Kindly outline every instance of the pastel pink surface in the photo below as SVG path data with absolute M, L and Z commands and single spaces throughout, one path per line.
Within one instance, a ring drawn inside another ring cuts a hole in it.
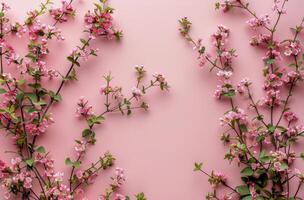
M 166 0 L 141 1 L 137 0 L 111 0 L 111 4 L 115 9 L 115 24 L 124 31 L 124 37 L 120 43 L 99 41 L 94 45 L 100 48 L 100 56 L 91 60 L 78 69 L 79 81 L 65 86 L 62 95 L 64 100 L 52 109 L 53 116 L 56 122 L 39 142 L 44 143 L 56 161 L 56 169 L 69 173 L 63 159 L 73 154 L 74 139 L 79 138 L 85 123 L 75 118 L 75 106 L 79 96 L 86 96 L 99 112 L 103 107 L 103 100 L 99 93 L 99 87 L 103 84 L 102 75 L 111 71 L 115 78 L 114 82 L 123 86 L 126 92 L 134 85 L 134 65 L 143 64 L 149 72 L 161 72 L 165 74 L 171 86 L 170 93 L 152 92 L 146 97 L 151 107 L 148 113 L 140 111 L 129 117 L 112 114 L 108 116 L 106 122 L 96 129 L 98 141 L 95 147 L 90 148 L 86 162 L 93 161 L 106 151 L 110 151 L 117 159 L 116 165 L 126 169 L 127 181 L 123 189 L 128 195 L 143 191 L 150 200 L 168 200 L 203 199 L 205 194 L 210 190 L 206 177 L 193 172 L 193 162 L 203 160 L 206 170 L 216 169 L 229 175 L 232 184 L 237 184 L 239 170 L 222 159 L 227 149 L 221 144 L 219 140 L 222 129 L 219 125 L 219 117 L 228 109 L 228 105 L 217 101 L 212 97 L 216 84 L 215 78 L 205 69 L 199 68 L 196 59 L 196 53 L 191 50 L 191 46 L 182 39 L 178 32 L 178 19 L 187 15 L 194 24 L 192 35 L 203 38 L 203 43 L 209 45 L 209 35 L 216 30 L 217 24 L 223 24 L 231 28 L 232 32 L 230 44 L 237 49 L 239 55 L 235 67 L 236 81 L 245 75 L 255 82 L 254 89 L 259 94 L 263 94 L 260 88 L 262 81 L 261 71 L 262 67 L 261 58 L 264 53 L 255 50 L 247 43 L 251 34 L 245 23 L 249 16 L 241 12 L 236 12 L 229 14 L 223 14 L 214 10 L 214 0 L 190 0 L 186 1 Z M 55 51 L 48 60 L 64 73 L 69 65 L 64 56 L 79 42 L 83 25 L 82 17 L 87 9 L 92 8 L 93 1 L 76 1 L 77 17 L 65 26 L 61 26 L 67 41 L 61 44 L 51 44 Z M 287 3 L 287 14 L 279 24 L 280 33 L 277 37 L 284 38 L 292 35 L 288 27 L 293 27 L 300 22 L 302 16 L 299 8 L 303 8 L 304 2 L 300 0 L 294 0 Z M 15 19 L 23 19 L 27 10 L 34 8 L 42 1 L 26 0 L 9 0 Z M 100 175 L 95 184 L 86 189 L 86 196 L 90 199 L 96 199 L 98 195 L 104 191 L 105 183 L 109 182 L 109 177 L 113 171 L 109 171 Z M 272 1 L 254 1 L 252 6 L 260 14 L 271 13 Z M 0 143 L 0 155 L 7 160 L 11 156 L 3 152 L 13 146 L 9 144 L 8 139 L 2 133 Z M 296 108 L 302 108 L 301 102 L 299 98 L 295 103 Z M 304 113 L 303 109 L 297 109 L 297 113 L 302 117 Z M 304 95 L 298 92 L 296 97 L 303 99 Z

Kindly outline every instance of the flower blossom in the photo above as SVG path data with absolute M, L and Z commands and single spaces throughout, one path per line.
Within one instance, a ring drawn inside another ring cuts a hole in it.
M 295 115 L 296 114 L 290 111 L 287 112 L 285 112 L 284 115 L 285 120 L 290 123 L 293 122 L 297 121 L 298 119 L 299 118 Z
M 68 20 L 68 16 L 74 16 L 75 11 L 72 6 L 71 3 L 66 2 L 68 1 L 63 0 L 61 8 L 53 9 L 50 10 L 50 15 L 51 15 L 53 19 L 60 21 L 58 22 L 61 23 L 66 22 Z
M 133 95 L 137 100 L 141 98 L 142 94 L 142 92 L 139 88 L 135 87 L 134 86 L 131 90 Z
M 251 19 L 247 21 L 247 23 L 251 28 L 256 29 L 259 27 L 268 25 L 270 22 L 270 20 L 269 15 L 265 14 L 267 15 L 263 15 L 258 18 L 251 18 Z
M 225 114 L 224 117 L 220 118 L 221 125 L 231 125 L 235 123 L 233 122 L 238 122 L 240 124 L 247 124 L 248 122 L 248 117 L 244 110 L 240 108 L 236 108 L 236 109 L 230 111 Z
M 289 42 L 291 43 L 287 46 L 285 48 L 284 54 L 287 56 L 296 56 L 300 53 L 302 49 L 299 41 L 295 41 L 293 42 Z
M 115 37 L 118 39 L 121 37 L 121 33 L 117 31 L 114 30 L 113 24 L 113 20 L 111 15 L 113 12 L 113 8 L 112 10 L 109 6 L 103 9 L 101 9 L 97 7 L 98 8 L 95 8 L 94 12 L 89 11 L 85 14 L 85 18 L 84 20 L 92 39 L 96 37 L 104 36 L 108 38 L 109 39 L 111 39 Z
M 247 88 L 251 83 L 249 79 L 248 78 L 244 78 L 244 80 L 243 78 L 237 86 L 237 89 L 236 89 L 239 94 L 244 94 L 246 90 L 246 86 Z
M 94 108 L 90 105 L 88 105 L 88 100 L 85 99 L 85 97 L 80 97 L 79 102 L 78 100 L 76 112 L 77 116 L 82 116 L 86 118 L 92 116 L 94 113 L 92 109 Z
M 212 171 L 211 175 L 208 180 L 208 181 L 211 185 L 212 187 L 216 187 L 226 182 L 227 179 L 225 175 L 219 172 L 216 172 Z

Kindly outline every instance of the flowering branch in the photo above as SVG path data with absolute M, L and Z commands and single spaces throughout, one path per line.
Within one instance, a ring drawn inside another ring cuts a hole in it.
M 7 152 L 15 154 L 10 165 L 0 159 L 0 181 L 5 191 L 5 200 L 14 197 L 26 200 L 69 200 L 83 196 L 84 187 L 91 183 L 100 171 L 108 169 L 113 165 L 115 159 L 109 152 L 100 157 L 88 167 L 82 166 L 82 161 L 88 146 L 96 142 L 94 127 L 104 121 L 106 114 L 118 111 L 129 114 L 135 109 L 139 108 L 148 109 L 147 105 L 142 97 L 149 88 L 158 87 L 162 90 L 170 88 L 162 74 L 155 74 L 150 83 L 146 85 L 141 84 L 145 73 L 143 67 L 136 68 L 138 74 L 136 87 L 132 88 L 132 95 L 127 99 L 119 93 L 123 90 L 111 86 L 112 76 L 105 76 L 107 83 L 107 91 L 102 94 L 106 96 L 106 110 L 98 115 L 91 113 L 85 99 L 80 100 L 77 111 L 86 121 L 88 125 L 87 129 L 83 130 L 81 140 L 76 140 L 75 150 L 78 154 L 76 159 L 67 158 L 65 162 L 71 169 L 71 173 L 66 178 L 62 172 L 57 172 L 54 167 L 54 161 L 45 147 L 37 144 L 39 139 L 46 133 L 49 126 L 54 123 L 50 111 L 55 102 L 62 101 L 61 90 L 67 82 L 77 80 L 76 68 L 82 64 L 81 60 L 85 61 L 92 56 L 97 56 L 98 49 L 91 48 L 91 42 L 99 38 L 110 40 L 115 38 L 119 40 L 122 36 L 122 32 L 114 28 L 112 15 L 114 10 L 108 4 L 106 0 L 101 0 L 95 4 L 94 10 L 86 13 L 84 18 L 86 38 L 80 38 L 81 46 L 76 47 L 66 58 L 70 64 L 67 72 L 63 75 L 59 72 L 49 67 L 45 59 L 52 50 L 48 47 L 48 42 L 53 39 L 60 41 L 64 40 L 62 33 L 56 26 L 65 22 L 75 15 L 75 10 L 73 6 L 73 0 L 63 1 L 60 8 L 47 8 L 52 4 L 51 0 L 47 0 L 36 10 L 30 11 L 24 23 L 11 23 L 7 15 L 9 7 L 6 3 L 1 3 L 0 20 L 0 62 L 1 66 L 0 83 L 0 127 L 11 137 L 16 150 Z M 6 39 L 7 36 L 14 35 L 25 38 L 28 32 L 27 54 L 20 56 Z M 120 182 L 114 186 L 114 182 L 110 185 L 111 191 L 107 198 L 117 195 L 117 199 L 131 199 L 127 196 L 117 194 L 124 180 L 122 170 L 118 170 L 115 180 Z M 43 80 L 60 79 L 60 84 L 56 90 L 50 90 Z M 43 24 L 38 18 L 44 14 L 48 14 L 55 20 L 52 25 Z M 8 72 L 7 65 L 14 65 L 19 69 L 19 73 L 13 75 Z M 145 195 L 141 193 L 134 197 L 138 200 L 146 200 Z M 67 178 L 68 186 L 64 183 Z M 86 109 L 87 113 L 83 113 Z
M 299 55 L 302 50 L 301 44 L 298 37 L 303 28 L 303 21 L 294 29 L 295 33 L 292 39 L 286 39 L 281 42 L 277 39 L 277 29 L 280 20 L 286 12 L 285 7 L 286 1 L 274 0 L 273 10 L 277 15 L 272 27 L 269 15 L 258 16 L 244 0 L 226 0 L 221 3 L 216 3 L 216 8 L 227 12 L 235 8 L 244 10 L 253 17 L 246 23 L 254 30 L 264 29 L 268 34 L 258 34 L 252 37 L 250 44 L 256 47 L 260 47 L 266 50 L 266 55 L 263 60 L 265 66 L 263 73 L 265 80 L 263 88 L 266 94 L 264 98 L 255 101 L 250 87 L 252 83 L 246 78 L 236 85 L 230 80 L 233 73 L 233 61 L 237 56 L 236 51 L 227 46 L 230 30 L 222 25 L 218 26 L 217 32 L 212 35 L 212 43 L 215 48 L 215 55 L 206 52 L 206 47 L 202 45 L 201 38 L 196 42 L 189 34 L 192 24 L 186 17 L 180 20 L 180 32 L 184 38 L 192 44 L 198 53 L 198 57 L 201 67 L 207 63 L 211 64 L 210 71 L 216 68 L 218 78 L 220 83 L 215 92 L 215 98 L 222 100 L 229 100 L 231 107 L 220 120 L 222 125 L 230 128 L 220 137 L 224 144 L 229 144 L 229 152 L 224 156 L 229 162 L 236 161 L 238 166 L 242 166 L 241 177 L 243 184 L 235 187 L 228 186 L 226 176 L 214 171 L 210 174 L 203 171 L 201 163 L 195 163 L 195 170 L 200 171 L 209 177 L 209 182 L 215 189 L 205 197 L 209 199 L 297 199 L 304 179 L 303 172 L 293 168 L 294 161 L 298 158 L 304 158 L 303 154 L 298 155 L 293 149 L 294 144 L 303 136 L 304 131 L 303 126 L 296 124 L 298 117 L 290 109 L 290 100 L 297 84 L 304 79 L 302 61 Z M 249 106 L 255 113 L 248 113 L 235 104 L 235 99 L 240 95 L 247 96 L 249 100 Z M 219 196 L 216 191 L 221 184 L 233 192 Z M 291 194 L 291 181 L 299 182 L 295 193 Z M 290 70 L 282 67 L 284 59 L 290 62 Z M 284 89 L 286 85 L 287 95 L 283 100 L 280 95 Z M 278 116 L 274 114 L 276 109 L 280 109 Z M 263 111 L 268 107 L 268 113 Z M 287 57 L 283 59 L 282 53 Z M 249 121 L 249 115 L 253 117 Z M 281 121 L 284 117 L 285 122 Z

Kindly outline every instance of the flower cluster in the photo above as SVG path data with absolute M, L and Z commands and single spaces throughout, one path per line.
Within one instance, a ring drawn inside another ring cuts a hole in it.
M 122 31 L 116 31 L 113 26 L 113 22 L 111 14 L 113 13 L 113 8 L 110 7 L 106 5 L 102 6 L 99 6 L 97 4 L 93 12 L 89 11 L 86 13 L 85 18 L 84 20 L 88 30 L 87 31 L 91 34 L 91 38 L 93 38 L 103 36 L 109 38 L 107 39 L 112 39 L 114 36 L 115 38 L 120 39 L 122 35 Z
M 259 27 L 268 26 L 266 25 L 270 24 L 270 19 L 268 15 L 267 14 L 260 17 L 256 18 L 255 17 L 250 19 L 250 20 L 247 21 L 247 23 L 251 28 L 256 29 Z
M 285 54 L 287 56 L 296 56 L 301 52 L 302 48 L 300 42 L 296 40 L 296 41 L 289 42 L 291 43 L 285 47 L 284 55 Z
M 85 199 L 85 187 L 93 183 L 99 172 L 111 168 L 114 164 L 115 159 L 108 151 L 86 167 L 83 162 L 90 146 L 95 144 L 97 137 L 94 129 L 96 125 L 103 123 L 106 114 L 117 112 L 129 114 L 138 108 L 147 109 L 148 105 L 143 97 L 150 88 L 169 89 L 168 83 L 162 74 L 158 73 L 154 74 L 148 84 L 144 84 L 145 72 L 143 67 L 136 68 L 136 80 L 135 88 L 131 90 L 129 96 L 122 95 L 122 87 L 113 87 L 110 75 L 105 76 L 106 86 L 101 89 L 101 93 L 104 100 L 105 111 L 96 115 L 87 99 L 83 97 L 78 100 L 76 114 L 87 123 L 87 128 L 82 131 L 80 140 L 75 140 L 74 155 L 65 159 L 65 163 L 70 170 L 64 173 L 55 169 L 55 161 L 43 145 L 38 145 L 39 139 L 48 133 L 48 127 L 55 122 L 49 110 L 58 102 L 62 100 L 61 92 L 66 83 L 77 80 L 77 72 L 76 67 L 80 67 L 91 56 L 97 56 L 97 49 L 91 47 L 91 41 L 97 37 L 104 37 L 110 40 L 113 36 L 121 37 L 121 33 L 114 30 L 112 14 L 114 10 L 109 7 L 106 0 L 102 0 L 95 4 L 95 9 L 86 13 L 84 31 L 88 34 L 80 40 L 80 44 L 67 57 L 68 68 L 64 74 L 51 68 L 47 58 L 52 50 L 49 44 L 50 40 L 61 41 L 65 39 L 56 24 L 65 22 L 76 13 L 73 8 L 73 0 L 63 1 L 61 7 L 49 9 L 52 0 L 46 0 L 39 8 L 28 12 L 24 22 L 11 23 L 8 14 L 9 6 L 5 3 L 1 3 L 0 20 L 0 57 L 1 62 L 0 75 L 0 128 L 6 132 L 14 145 L 15 149 L 11 151 L 16 156 L 12 158 L 10 163 L 0 160 L 0 184 L 5 194 L 1 199 L 17 199 L 36 200 L 40 199 L 57 200 Z M 118 168 L 109 185 L 112 189 L 110 197 L 116 199 L 132 199 L 128 196 L 123 195 L 118 191 L 125 179 L 122 169 Z M 19 54 L 8 38 L 14 35 L 20 37 L 28 33 L 27 49 L 24 55 Z M 42 23 L 40 17 L 47 13 L 55 20 L 53 24 Z M 59 80 L 58 88 L 49 87 L 49 79 Z M 139 193 L 134 197 L 138 200 L 146 200 L 144 193 Z M 19 71 L 14 71 L 9 65 L 15 65 Z M 84 60 L 80 65 L 80 59 Z
M 85 119 L 88 127 L 82 131 L 82 138 L 76 141 L 74 149 L 76 153 L 76 158 L 67 158 L 65 163 L 72 166 L 72 171 L 70 177 L 70 188 L 76 185 L 88 183 L 92 183 L 94 178 L 96 177 L 99 170 L 108 168 L 108 167 L 112 166 L 114 159 L 111 155 L 107 155 L 103 160 L 95 163 L 92 172 L 92 167 L 87 170 L 79 170 L 82 160 L 87 152 L 89 146 L 95 144 L 96 140 L 96 134 L 94 130 L 95 126 L 104 122 L 106 114 L 120 112 L 123 116 L 125 113 L 129 115 L 136 109 L 148 109 L 148 104 L 143 99 L 144 94 L 151 88 L 155 87 L 159 87 L 161 90 L 169 88 L 167 81 L 162 74 L 158 73 L 153 74 L 152 80 L 146 85 L 143 84 L 143 80 L 145 76 L 146 72 L 142 66 L 137 66 L 135 67 L 137 78 L 136 87 L 132 87 L 129 97 L 124 95 L 122 92 L 122 87 L 115 86 L 112 84 L 113 78 L 110 74 L 104 76 L 105 84 L 101 86 L 100 93 L 104 98 L 104 104 L 105 108 L 104 111 L 99 114 L 95 114 L 92 107 L 84 97 L 81 97 L 78 102 L 76 112 L 78 117 L 80 116 Z M 112 182 L 104 194 L 99 199 L 106 200 L 113 196 L 117 199 L 126 199 L 130 198 L 117 192 L 125 180 L 124 174 L 122 168 L 116 168 L 116 177 L 112 177 Z M 140 195 L 135 197 L 140 200 L 144 200 L 145 196 Z M 76 194 L 83 193 L 78 188 Z M 101 167 L 94 167 L 100 163 Z
M 217 172 L 212 172 L 210 178 L 209 176 L 208 182 L 214 187 L 216 187 L 220 185 L 220 184 L 224 184 L 226 181 L 226 176 L 224 174 Z
M 264 65 L 263 72 L 264 80 L 263 89 L 265 94 L 260 100 L 255 100 L 251 88 L 252 82 L 247 78 L 242 79 L 236 86 L 231 80 L 233 64 L 231 58 L 236 56 L 234 52 L 227 58 L 227 45 L 227 41 L 230 33 L 229 29 L 219 26 L 215 34 L 212 34 L 212 45 L 216 48 L 215 52 L 206 54 L 205 47 L 201 45 L 201 39 L 196 42 L 190 35 L 191 22 L 186 18 L 180 20 L 181 26 L 180 31 L 185 39 L 197 47 L 202 64 L 209 63 L 211 70 L 216 69 L 219 83 L 215 93 L 216 99 L 227 100 L 231 107 L 220 119 L 220 124 L 229 129 L 220 138 L 229 149 L 224 158 L 230 162 L 236 162 L 241 169 L 240 171 L 242 184 L 237 186 L 231 186 L 224 175 L 213 172 L 209 173 L 203 170 L 202 163 L 195 163 L 195 170 L 203 173 L 209 177 L 209 182 L 215 189 L 206 195 L 206 199 L 210 200 L 221 199 L 250 199 L 254 200 L 263 199 L 299 199 L 303 181 L 303 172 L 293 167 L 293 163 L 304 158 L 303 154 L 296 151 L 295 146 L 303 135 L 304 127 L 300 122 L 299 117 L 291 110 L 290 100 L 297 85 L 303 81 L 303 57 L 300 55 L 302 51 L 302 42 L 298 39 L 302 29 L 304 20 L 296 27 L 292 38 L 280 39 L 277 29 L 282 15 L 286 13 L 285 6 L 287 0 L 274 0 L 274 9 L 276 17 L 272 25 L 268 14 L 257 16 L 256 12 L 252 10 L 248 3 L 242 0 L 225 0 L 216 4 L 216 8 L 227 12 L 233 9 L 242 9 L 253 17 L 247 21 L 249 27 L 254 29 L 255 33 L 251 38 L 250 43 L 253 47 L 260 47 L 266 54 L 260 59 Z M 242 100 L 249 101 L 248 108 L 243 110 L 237 104 L 239 95 L 243 95 Z M 223 195 L 219 194 L 216 187 L 221 185 L 227 189 Z M 258 33 L 261 29 L 264 33 Z M 290 63 L 286 67 L 286 62 Z
M 191 22 L 185 17 L 180 20 L 181 27 L 179 30 L 183 37 L 191 43 L 197 51 L 199 55 L 198 58 L 201 67 L 202 66 L 203 66 L 208 62 L 212 64 L 214 68 L 217 68 L 217 63 L 221 63 L 222 67 L 221 69 L 226 71 L 231 69 L 231 65 L 233 60 L 233 58 L 237 57 L 237 54 L 235 50 L 227 47 L 228 39 L 230 32 L 228 28 L 223 25 L 219 25 L 217 31 L 213 34 L 211 36 L 212 44 L 217 50 L 216 49 L 216 54 L 213 59 L 210 53 L 206 53 L 206 48 L 201 43 L 201 39 L 200 39 L 196 42 L 193 40 L 189 34 L 189 32 L 191 28 Z
M 76 113 L 78 117 L 82 116 L 86 118 L 87 118 L 93 115 L 95 113 L 92 110 L 92 105 L 88 105 L 88 100 L 85 99 L 85 97 L 81 96 L 77 104 L 77 108 Z
M 75 15 L 75 11 L 71 4 L 72 2 L 73 1 L 68 2 L 64 0 L 62 2 L 62 6 L 61 8 L 51 9 L 49 11 L 52 18 L 56 20 L 60 23 L 66 22 L 68 20 L 68 16 L 73 16 Z

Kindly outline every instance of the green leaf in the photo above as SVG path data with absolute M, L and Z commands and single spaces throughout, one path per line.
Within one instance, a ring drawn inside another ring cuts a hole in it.
M 247 185 L 240 185 L 242 186 L 238 186 L 237 185 L 236 190 L 240 195 L 241 196 L 246 196 L 250 194 L 250 193 L 249 189 Z
M 241 132 L 246 133 L 248 130 L 246 125 L 244 124 L 240 124 L 239 127 Z
M 87 44 L 87 40 L 86 40 L 82 38 L 80 40 L 82 44 L 86 45 Z
M 274 133 L 274 132 L 276 128 L 276 127 L 270 124 L 269 126 L 268 124 L 268 130 L 270 134 Z
M 102 11 L 102 8 L 99 4 L 95 3 L 94 2 L 95 7 L 100 11 Z
M 301 153 L 300 156 L 301 159 L 304 160 L 304 153 Z
M 242 197 L 241 200 L 252 200 L 252 196 L 250 195 L 244 197 Z
M 73 163 L 73 167 L 75 168 L 79 168 L 81 166 L 81 162 L 79 161 L 77 161 Z
M 81 163 L 82 162 L 78 161 L 73 162 L 69 157 L 65 159 L 65 164 L 68 165 L 73 166 L 75 168 L 79 168 L 81 164 Z
M 41 100 L 37 102 L 32 102 L 36 105 L 41 106 L 48 104 L 43 100 Z
M 32 157 L 31 159 L 27 159 L 25 162 L 29 167 L 33 167 L 34 163 L 34 159 Z
M 87 122 L 90 127 L 94 126 L 96 124 L 102 124 L 100 123 L 106 119 L 102 116 L 96 116 L 94 115 L 88 119 Z
M 36 94 L 32 93 L 29 93 L 25 95 L 34 103 L 35 102 L 37 102 L 37 98 Z
M 267 173 L 263 173 L 258 177 L 257 184 L 261 187 L 266 187 L 268 183 L 269 178 L 268 177 Z
M 40 146 L 35 150 L 39 153 L 44 154 L 45 152 L 45 148 L 42 146 Z
M 267 65 L 272 65 L 275 61 L 275 59 L 268 59 L 266 62 Z
M 282 164 L 281 162 L 280 170 L 283 170 L 281 171 L 288 169 L 288 164 L 284 162 Z
M 7 92 L 5 89 L 1 88 L 0 89 L 0 94 L 3 94 Z
M 247 167 L 245 168 L 241 171 L 242 175 L 247 176 L 251 176 L 255 173 L 254 172 L 251 167 Z
M 271 157 L 267 155 L 265 150 L 264 150 L 260 153 L 259 158 L 259 159 L 262 163 L 266 163 L 270 161 L 271 159 Z
M 18 86 L 22 86 L 26 81 L 26 80 L 22 78 L 23 79 L 19 79 L 17 82 Z
M 60 94 L 55 94 L 55 92 L 51 91 L 49 91 L 49 94 L 52 99 L 54 99 L 54 101 L 58 102 L 62 100 L 62 98 Z
M 19 92 L 16 96 L 16 100 L 20 102 L 21 101 L 22 101 L 24 97 L 24 93 L 23 92 Z
M 194 171 L 201 171 L 202 169 L 203 163 L 197 163 L 197 161 L 194 165 Z
M 77 80 L 77 78 L 76 69 L 75 71 L 74 67 L 66 79 L 69 80 Z
M 72 63 L 74 63 L 74 58 L 70 56 L 66 58 L 68 59 L 67 60 L 71 62 Z
M 137 193 L 136 198 L 138 200 L 147 200 L 144 193 L 142 192 L 138 194 Z
M 231 90 L 228 92 L 223 93 L 223 96 L 228 97 L 232 97 L 236 95 L 234 94 L 236 94 L 234 90 Z
M 92 135 L 93 131 L 90 129 L 85 129 L 84 131 L 83 129 L 82 136 L 83 137 L 88 137 Z
M 65 159 L 65 164 L 68 165 L 73 165 L 73 163 L 69 157 Z

